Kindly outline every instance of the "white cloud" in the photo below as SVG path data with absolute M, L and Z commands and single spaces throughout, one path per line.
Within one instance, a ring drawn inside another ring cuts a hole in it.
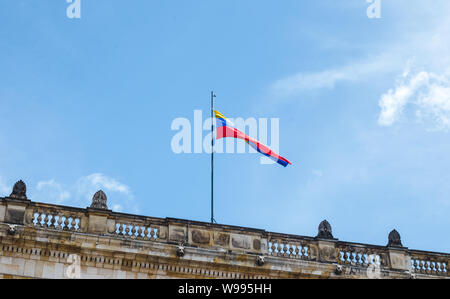
M 382 72 L 390 71 L 395 68 L 396 63 L 392 62 L 391 58 L 384 54 L 375 57 L 371 57 L 366 60 L 357 63 L 353 63 L 340 67 L 332 69 L 315 72 L 302 72 L 276 81 L 271 87 L 272 91 L 280 95 L 289 95 L 306 90 L 325 88 L 334 88 L 337 83 L 343 81 L 354 82 L 364 80 L 375 74 Z
M 446 130 L 450 129 L 450 82 L 449 78 L 446 74 L 440 75 L 430 72 L 422 71 L 411 74 L 407 69 L 399 79 L 395 88 L 391 89 L 386 93 L 382 95 L 379 104 L 381 111 L 378 121 L 379 125 L 384 126 L 390 126 L 396 122 L 402 114 L 405 107 L 411 107 L 415 112 L 416 117 L 421 121 L 432 122 L 435 130 Z
M 122 206 L 119 204 L 114 204 L 112 208 L 112 210 L 118 212 L 122 212 L 123 210 Z
M 436 125 L 435 130 L 446 130 L 450 129 L 450 85 L 447 80 L 446 86 L 444 86 L 437 84 L 430 86 L 428 93 L 419 97 L 418 102 L 419 110 L 418 108 L 418 113 L 422 118 L 429 117 Z
M 368 82 L 374 79 L 384 79 L 389 75 L 401 72 L 406 62 L 413 59 L 427 72 L 442 73 L 450 64 L 450 19 L 448 15 L 450 4 L 448 0 L 435 0 L 432 5 L 427 2 L 417 2 L 413 4 L 406 0 L 400 0 L 383 4 L 383 11 L 389 12 L 393 26 L 391 34 L 387 33 L 385 39 L 379 41 L 369 40 L 366 45 L 356 41 L 350 41 L 354 44 L 358 42 L 360 50 L 367 49 L 364 56 L 355 57 L 352 61 L 337 66 L 310 72 L 298 72 L 275 81 L 269 88 L 275 96 L 290 96 L 304 91 L 318 89 L 332 89 L 338 84 L 344 82 Z M 349 43 L 344 40 L 336 44 L 337 37 L 329 37 L 320 34 L 323 43 L 328 43 L 337 49 L 342 50 L 348 49 L 339 45 Z M 408 92 L 399 88 L 397 97 L 402 97 L 401 92 Z M 349 11 L 360 8 L 349 4 Z M 340 2 L 335 5 L 346 5 Z
M 36 189 L 37 193 L 35 194 L 33 199 L 36 200 L 48 202 L 52 202 L 58 204 L 62 204 L 70 199 L 70 192 L 68 191 L 62 186 L 53 179 L 50 180 L 38 182 Z
M 118 192 L 125 194 L 130 194 L 129 187 L 123 184 L 112 178 L 106 176 L 100 173 L 95 173 L 78 179 L 77 184 L 78 188 L 83 191 L 88 190 L 86 189 L 93 190 L 103 188 L 108 191 Z
M 129 186 L 122 183 L 117 180 L 100 173 L 92 173 L 94 174 L 79 178 L 75 184 L 75 188 L 78 198 L 80 198 L 84 204 L 90 205 L 92 198 L 96 191 L 103 190 L 106 194 L 108 198 L 107 206 L 115 211 L 121 211 L 125 210 L 129 212 L 138 213 L 139 209 L 134 199 L 134 196 L 130 190 Z
M 35 201 L 84 207 L 90 206 L 94 194 L 99 190 L 103 190 L 107 196 L 107 204 L 110 209 L 117 212 L 126 211 L 132 213 L 139 213 L 139 208 L 129 187 L 115 179 L 107 176 L 101 173 L 94 173 L 77 179 L 75 183 L 65 186 L 54 179 L 39 182 L 31 192 L 30 198 Z M 2 182 L 0 177 L 0 192 L 2 189 Z

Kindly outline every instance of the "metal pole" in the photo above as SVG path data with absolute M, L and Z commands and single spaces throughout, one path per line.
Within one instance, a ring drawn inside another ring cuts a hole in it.
M 211 127 L 211 223 L 215 223 L 214 214 L 214 118 L 214 97 L 216 97 L 213 91 L 211 91 L 211 118 L 212 122 Z

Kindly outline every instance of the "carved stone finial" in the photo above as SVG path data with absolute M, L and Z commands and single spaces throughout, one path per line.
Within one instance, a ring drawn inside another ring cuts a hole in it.
M 17 181 L 19 182 L 16 182 L 13 188 L 12 192 L 10 196 L 12 198 L 23 199 L 27 199 L 26 192 L 26 187 L 25 183 L 21 180 Z
M 318 235 L 315 237 L 319 238 L 328 239 L 333 239 L 332 230 L 331 226 L 327 220 L 325 220 L 321 222 L 318 229 Z
M 401 242 L 401 238 L 399 233 L 398 233 L 395 229 L 391 231 L 388 237 L 388 247 L 403 247 L 402 243 Z
M 91 206 L 91 208 L 108 210 L 107 203 L 107 196 L 101 189 L 94 194 Z

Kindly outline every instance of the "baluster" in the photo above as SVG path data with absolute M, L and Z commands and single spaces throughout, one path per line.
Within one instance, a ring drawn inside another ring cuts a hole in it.
M 342 263 L 345 263 L 345 251 L 342 249 L 340 249 L 340 254 L 342 254 L 342 256 L 340 256 L 340 259 Z
M 52 215 L 51 218 L 50 222 L 50 226 L 51 228 L 55 228 L 55 221 L 56 223 L 55 215 Z
M 420 260 L 420 264 L 421 264 L 420 268 L 420 272 L 423 273 L 426 271 L 426 267 L 425 262 L 424 260 Z
M 300 250 L 301 254 L 301 258 L 307 258 L 306 255 L 306 244 L 302 244 L 301 247 L 301 252 Z
M 367 257 L 367 251 L 363 251 L 361 254 L 361 263 L 363 266 L 367 266 L 367 260 L 366 255 Z
M 428 260 L 428 266 L 429 264 L 428 272 L 431 273 L 434 271 L 433 268 L 433 262 L 430 260 Z
M 301 245 L 297 245 L 296 247 L 295 245 L 295 255 L 297 258 L 301 258 L 300 253 L 300 249 Z
M 118 233 L 119 235 L 123 235 L 123 224 L 119 224 Z
M 346 251 L 345 253 L 345 257 L 346 263 L 351 263 L 352 257 L 351 253 L 350 251 Z
M 132 225 L 131 234 L 131 235 L 134 239 L 136 236 L 136 226 L 134 225 Z
M 48 215 L 46 212 L 44 219 L 44 223 L 43 227 L 46 228 L 48 227 L 48 223 L 49 219 Z
M 130 235 L 130 231 L 129 224 L 128 224 L 124 227 L 126 227 L 125 230 L 125 235 L 128 236 Z
M 37 225 L 41 227 L 42 225 L 41 220 L 42 222 L 42 215 L 39 211 L 37 221 Z
M 430 271 L 432 272 L 436 272 L 436 263 L 434 261 L 430 261 Z
M 76 218 L 75 216 L 71 216 L 72 219 L 71 224 L 71 229 L 69 230 L 74 231 L 76 230 Z
M 353 257 L 353 253 L 354 252 L 350 251 L 348 252 L 349 262 L 351 265 L 353 263 L 354 255 Z
M 414 259 L 412 259 L 411 262 L 412 268 L 412 270 L 414 273 L 417 269 L 417 261 Z
M 66 215 L 65 217 L 63 230 L 69 230 L 69 219 Z
M 416 272 L 420 272 L 421 270 L 421 261 L 418 259 L 416 259 L 416 264 L 415 262 L 416 266 Z
M 40 227 L 44 226 L 43 221 L 44 220 L 43 216 L 41 212 L 39 212 L 38 221 L 38 223 Z
M 150 238 L 148 236 L 149 232 L 148 228 L 146 225 L 144 228 L 144 239 L 147 240 Z
M 137 236 L 138 238 L 142 238 L 142 233 L 143 231 L 141 226 L 139 226 L 137 232 Z
M 62 225 L 62 215 L 59 215 L 58 218 L 57 225 L 57 229 L 61 229 L 63 228 Z
M 280 241 L 277 240 L 275 244 L 276 248 L 275 251 L 275 255 L 279 255 L 281 248 Z
M 277 243 L 277 252 L 278 256 L 281 256 L 283 251 L 283 246 L 282 241 L 281 241 Z
M 276 248 L 275 243 L 273 240 L 272 243 L 271 250 L 272 248 L 271 254 L 274 255 L 275 255 L 275 250 Z

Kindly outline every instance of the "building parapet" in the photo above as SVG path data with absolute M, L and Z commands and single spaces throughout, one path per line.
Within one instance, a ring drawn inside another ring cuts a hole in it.
M 314 277 L 314 273 L 320 273 L 319 277 L 369 277 L 373 274 L 382 277 L 415 278 L 449 278 L 450 254 L 408 249 L 402 246 L 399 233 L 394 230 L 389 234 L 388 245 L 382 246 L 341 241 L 333 237 L 331 226 L 326 220 L 320 223 L 317 237 L 301 236 L 271 232 L 259 229 L 170 218 L 160 218 L 120 213 L 107 209 L 106 196 L 101 190 L 94 195 L 92 206 L 85 208 L 79 208 L 30 201 L 26 196 L 26 186 L 21 180 L 14 186 L 11 196 L 0 198 L 0 230 L 5 232 L 2 237 L 3 250 L 8 250 L 5 241 L 23 234 L 25 238 L 37 240 L 37 235 L 46 232 L 50 239 L 55 238 L 60 233 L 68 238 L 89 238 L 95 236 L 99 239 L 115 240 L 119 245 L 116 250 L 132 242 L 144 247 L 164 248 L 164 250 L 171 250 L 170 259 L 191 259 L 190 264 L 202 260 L 198 255 L 221 255 L 221 260 L 232 260 L 231 254 L 245 256 L 245 262 L 234 261 L 236 266 L 265 270 L 267 274 L 260 277 L 277 277 L 268 272 L 278 271 L 295 272 L 290 277 L 298 277 L 295 273 L 302 273 L 301 267 L 306 267 L 311 270 L 304 276 Z M 132 265 L 138 262 L 126 258 L 127 254 L 125 249 L 120 260 L 129 260 Z M 118 255 L 111 259 L 113 266 Z M 14 242 L 9 242 L 9 246 L 13 246 Z

